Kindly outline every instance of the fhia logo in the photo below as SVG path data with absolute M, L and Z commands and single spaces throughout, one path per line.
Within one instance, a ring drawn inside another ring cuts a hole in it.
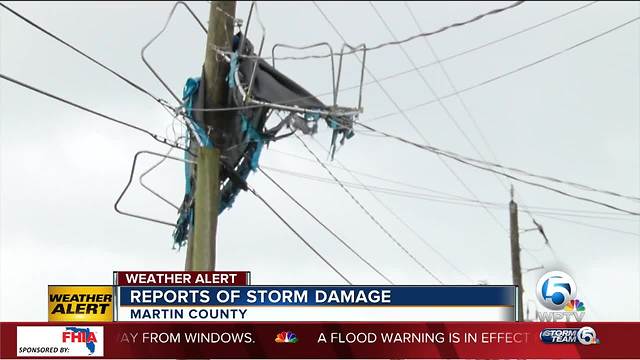
M 560 271 L 552 271 L 543 275 L 539 280 L 536 287 L 536 295 L 539 302 L 546 308 L 553 311 L 536 311 L 536 318 L 540 321 L 550 322 L 567 321 L 582 321 L 585 315 L 585 306 L 583 302 L 576 298 L 577 294 L 577 287 L 575 282 L 571 276 L 564 272 Z
M 17 326 L 17 347 L 16 351 L 18 357 L 31 357 L 44 358 L 59 357 L 63 358 L 78 357 L 100 357 L 104 356 L 104 330 L 102 326 Z
M 63 343 L 71 342 L 72 343 L 82 343 L 86 346 L 89 351 L 91 356 L 95 352 L 96 344 L 98 341 L 95 332 L 91 331 L 91 328 L 86 327 L 82 328 L 78 327 L 67 327 L 66 330 L 62 334 L 62 339 Z

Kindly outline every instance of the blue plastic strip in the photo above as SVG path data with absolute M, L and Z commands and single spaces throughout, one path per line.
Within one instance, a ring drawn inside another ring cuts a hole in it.
M 229 88 L 232 89 L 236 87 L 235 76 L 235 72 L 237 71 L 238 65 L 238 56 L 237 52 L 235 52 L 231 55 L 230 62 L 230 69 L 226 79 L 228 84 Z
M 188 78 L 183 90 L 183 99 L 187 117 L 195 130 L 196 134 L 202 143 L 204 147 L 213 147 L 213 144 L 209 137 L 201 126 L 199 126 L 194 120 L 193 122 L 192 109 L 193 99 L 199 88 L 201 81 L 202 80 L 198 77 L 194 78 Z
M 242 131 L 245 131 L 250 141 L 256 142 L 256 149 L 253 154 L 251 160 L 251 170 L 255 171 L 257 169 L 259 160 L 264 144 L 264 140 L 260 134 L 251 126 L 247 117 L 243 114 L 241 115 L 242 123 Z

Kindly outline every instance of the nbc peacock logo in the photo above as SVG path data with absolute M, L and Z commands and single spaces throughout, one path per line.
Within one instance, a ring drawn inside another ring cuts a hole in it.
M 586 310 L 584 303 L 578 299 L 575 299 L 570 301 L 565 305 L 564 310 L 565 311 L 570 312 L 574 311 L 583 312 Z
M 275 339 L 276 344 L 277 343 L 290 343 L 290 344 L 299 342 L 298 341 L 298 337 L 297 339 L 296 334 L 290 331 L 283 331 L 279 333 L 278 333 Z

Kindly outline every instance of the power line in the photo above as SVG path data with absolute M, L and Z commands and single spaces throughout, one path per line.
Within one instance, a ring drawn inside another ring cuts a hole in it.
M 419 69 L 423 69 L 449 61 L 459 57 L 496 44 L 516 36 L 527 32 L 579 11 L 598 2 L 598 1 L 591 2 L 558 15 L 504 36 L 479 45 L 442 58 L 438 61 L 434 61 L 417 66 Z M 404 75 L 415 72 L 414 68 L 402 71 L 378 78 L 379 81 L 385 81 Z M 335 90 L 339 92 L 352 90 L 360 88 L 360 84 L 356 84 Z M 363 82 L 363 86 L 367 86 L 375 84 L 375 80 Z M 314 95 L 316 97 L 331 95 L 332 91 L 327 92 Z
M 582 226 L 584 226 L 604 230 L 615 232 L 623 234 L 634 235 L 632 236 L 640 237 L 640 233 L 635 233 L 627 231 L 620 230 L 593 224 L 585 223 L 573 220 L 558 218 L 557 217 L 544 214 L 538 214 L 538 216 L 551 219 L 558 221 L 566 222 Z
M 395 196 L 416 200 L 420 200 L 465 206 L 481 207 L 478 201 L 468 198 L 457 198 L 437 196 L 418 192 L 414 192 L 393 188 L 377 186 L 360 182 L 356 183 L 343 180 L 339 180 L 346 186 L 350 188 L 366 190 L 370 192 Z M 624 218 L 628 214 L 595 212 L 596 215 L 585 214 L 578 211 L 567 209 L 536 207 L 523 206 L 522 209 L 528 212 L 532 212 L 538 214 L 543 214 L 592 219 L 638 222 L 638 220 L 629 218 Z M 290 170 L 266 166 L 260 166 L 264 169 L 284 174 L 289 176 L 321 183 L 332 184 L 337 184 L 333 179 Z M 496 202 L 484 201 L 480 202 L 486 206 L 498 209 L 508 208 L 508 205 Z M 342 169 L 349 171 L 346 166 Z M 597 215 L 598 214 L 610 215 L 609 216 Z
M 441 284 L 444 283 L 434 274 L 412 254 L 377 220 L 364 206 L 341 182 L 328 167 L 326 167 L 313 151 L 308 146 L 297 134 L 294 134 L 304 147 L 316 160 L 324 169 L 338 184 L 347 194 L 360 208 L 387 236 L 390 239 L 421 268 L 432 277 Z
M 402 44 L 418 38 L 426 37 L 441 33 L 450 29 L 457 27 L 465 26 L 480 20 L 487 16 L 494 15 L 521 5 L 525 2 L 523 1 L 517 1 L 505 7 L 493 9 L 487 12 L 477 15 L 470 19 L 444 26 L 438 29 L 433 31 L 416 34 L 404 39 L 382 43 L 371 47 L 367 47 L 366 50 L 368 52 L 390 46 Z M 335 56 L 334 52 L 328 54 L 318 55 L 296 56 L 274 57 L 264 57 L 263 60 L 295 60 L 318 59 Z M 365 50 L 361 48 L 353 48 L 350 50 L 341 54 L 343 55 L 349 55 Z M 249 58 L 260 58 L 256 56 L 242 55 L 242 57 Z
M 163 144 L 180 149 L 180 150 L 189 151 L 189 150 L 180 146 L 176 143 L 172 143 L 164 137 L 160 136 L 140 127 L 112 117 L 65 99 L 15 79 L 1 73 L 0 74 L 0 78 L 21 86 L 28 89 L 74 107 L 119 124 L 149 135 L 155 140 Z
M 441 99 L 438 103 L 450 121 L 454 124 L 456 128 L 476 153 L 483 159 L 484 159 L 483 155 L 460 125 L 454 116 Z M 399 47 L 421 80 L 434 97 L 438 98 L 438 95 L 434 89 L 429 83 L 423 73 L 418 69 L 416 64 L 412 58 L 402 45 L 399 45 Z M 395 41 L 397 38 L 390 26 L 376 7 L 370 0 L 369 4 L 388 32 Z M 504 185 L 500 179 L 496 175 L 496 178 L 501 185 L 506 189 L 506 185 Z M 435 53 L 431 47 L 426 37 L 422 37 L 432 50 L 435 56 Z M 422 31 L 417 21 L 416 22 L 419 31 Z M 493 217 L 495 216 L 487 210 L 487 212 Z M 500 222 L 495 219 L 498 224 L 502 226 Z M 445 74 L 448 75 L 445 69 Z M 426 139 L 422 139 L 426 142 Z
M 440 61 L 435 61 L 417 66 L 418 69 L 422 69 L 443 63 L 498 43 L 516 36 L 527 32 L 554 21 L 562 18 L 579 11 L 598 2 L 598 1 L 591 2 L 558 15 L 499 38 L 445 57 L 440 59 Z M 225 111 L 249 109 L 265 106 L 263 105 L 247 105 L 242 107 L 232 108 L 217 108 L 213 109 L 199 108 L 192 108 L 191 111 L 204 111 L 208 112 L 215 111 Z M 417 71 L 413 68 L 396 73 L 378 78 L 379 81 L 385 81 Z M 300 97 L 287 100 L 287 101 L 296 100 L 300 100 L 312 97 L 320 97 L 330 95 L 334 92 L 330 91 L 309 96 Z M 361 84 L 357 84 L 335 90 L 340 92 L 358 89 Z M 367 81 L 361 86 L 369 86 L 376 83 L 374 81 Z M 275 60 L 283 60 L 289 57 L 277 58 L 276 56 Z M 264 58 L 266 60 L 272 58 Z
M 575 195 L 541 184 L 522 179 L 506 173 L 487 167 L 480 166 L 477 163 L 491 164 L 474 159 L 462 156 L 452 152 L 443 150 L 432 146 L 419 144 L 407 139 L 381 131 L 376 130 L 369 126 L 356 121 L 355 123 L 368 129 L 399 141 L 433 153 L 442 155 L 446 157 L 476 168 L 495 173 L 523 183 L 555 192 L 565 196 L 599 205 L 615 210 L 634 215 L 640 215 L 640 213 L 619 208 L 619 207 L 595 200 Z M 511 168 L 501 166 L 502 168 L 511 169 Z
M 449 119 L 474 150 L 477 153 L 482 157 L 481 153 L 463 129 L 450 111 L 441 100 L 438 103 Z M 402 45 L 397 45 L 400 49 L 413 68 L 415 72 L 434 97 L 439 98 L 433 87 L 431 86 L 422 72 L 418 70 L 417 66 L 413 59 Z M 368 3 L 393 39 L 397 41 L 397 38 L 390 26 L 376 7 L 370 0 Z M 422 38 L 427 42 L 427 38 Z
M 526 211 L 533 219 L 533 214 L 543 217 L 551 218 L 557 221 L 565 222 L 628 235 L 632 235 L 638 237 L 640 234 L 635 233 L 613 228 L 599 225 L 588 224 L 567 219 L 559 218 L 556 216 L 569 217 L 574 217 L 599 220 L 609 220 L 636 221 L 636 220 L 612 217 L 594 216 L 560 212 L 537 210 L 530 211 L 533 207 L 529 207 Z M 393 189 L 388 189 L 391 191 L 386 191 L 386 189 L 368 185 L 362 186 L 352 182 L 341 181 L 347 187 L 365 190 L 373 192 L 419 200 L 436 202 L 454 205 L 472 207 L 482 207 L 476 201 L 470 200 L 467 202 L 459 202 L 423 197 L 418 193 L 414 195 L 404 194 L 401 192 L 397 192 Z M 338 184 L 331 179 L 280 169 L 265 166 L 261 166 L 263 168 L 282 173 L 291 176 L 313 181 L 331 184 Z M 496 209 L 502 209 L 507 208 L 507 205 L 484 201 L 483 204 L 488 207 Z M 550 246 L 550 244 L 545 245 Z
M 415 189 L 424 190 L 432 193 L 442 195 L 438 198 L 476 202 L 476 200 L 458 195 L 428 188 L 423 186 L 388 178 L 349 168 L 350 172 L 381 181 Z M 536 211 L 540 210 L 545 211 L 555 211 L 579 214 L 587 214 L 611 216 L 629 216 L 629 214 L 614 212 L 588 210 L 533 206 L 523 205 L 519 207 L 525 211 L 531 210 Z M 280 150 L 274 149 L 269 149 L 269 152 L 275 152 L 287 156 L 309 162 L 315 163 L 316 161 L 312 159 Z M 296 174 L 305 176 L 314 177 L 313 175 L 305 174 L 293 171 L 273 168 L 268 168 L 272 170 L 290 174 L 295 176 Z M 324 162 L 325 165 L 333 168 L 344 169 L 334 164 Z M 413 194 L 436 197 L 430 194 L 413 192 Z M 370 185 L 366 185 L 372 188 L 385 189 L 378 186 Z M 491 204 L 490 202 L 482 201 L 486 204 Z M 386 137 L 383 134 L 378 137 Z M 330 180 L 327 177 L 323 179 Z M 354 182 L 350 184 L 356 185 Z M 402 191 L 397 189 L 393 190 Z
M 463 51 L 456 53 L 426 64 L 417 67 L 421 69 L 442 63 L 493 45 L 516 36 L 527 32 L 572 14 L 597 3 L 599 1 L 594 1 L 555 16 L 543 21 L 504 36 Z M 414 71 L 412 70 L 408 70 L 397 74 L 393 74 L 389 76 L 397 76 Z M 386 78 L 382 79 L 386 81 Z
M 422 145 L 438 152 L 447 153 L 453 156 L 461 158 L 465 160 L 486 165 L 492 167 L 494 167 L 522 174 L 526 176 L 532 177 L 569 186 L 585 191 L 595 192 L 634 201 L 640 201 L 640 197 L 622 194 L 609 190 L 596 188 L 591 186 L 578 183 L 572 181 L 564 180 L 554 177 L 532 173 L 527 171 L 516 168 L 503 165 L 498 163 L 475 159 L 457 154 L 450 151 L 439 149 L 430 145 Z M 379 131 L 377 132 L 388 137 L 389 134 Z M 372 129 L 361 123 L 360 122 L 359 125 Z M 396 137 L 392 135 L 391 137 Z
M 339 241 L 349 250 L 362 261 L 374 271 L 388 282 L 393 285 L 393 281 L 392 281 L 373 265 L 363 257 L 345 241 L 326 225 L 319 219 L 309 210 L 296 199 L 285 189 L 266 172 L 264 171 L 263 167 L 258 167 L 259 171 L 271 182 L 283 192 L 290 199 L 311 217 L 320 225 Z
M 386 182 L 404 186 L 416 189 L 419 189 L 438 194 L 448 197 L 462 199 L 467 199 L 461 196 L 440 191 L 429 188 L 419 185 L 417 185 L 397 180 L 387 178 L 377 175 L 349 168 L 350 172 L 370 178 Z M 298 155 L 275 149 L 269 149 L 269 152 L 275 152 L 287 156 L 299 159 L 305 161 L 315 163 L 315 160 Z M 340 169 L 343 168 L 330 163 L 323 162 L 323 164 L 329 167 Z
M 471 121 L 484 144 L 495 162 L 498 162 L 496 154 L 480 127 L 476 118 L 472 113 L 469 107 L 460 94 L 456 94 L 457 99 Z M 454 92 L 459 92 L 448 72 L 428 38 L 422 38 L 434 57 L 448 82 Z M 418 30 L 422 31 L 421 25 L 412 9 L 407 1 L 404 1 L 404 4 L 411 16 Z M 460 131 L 461 130 L 456 121 L 454 120 L 452 115 L 445 106 L 441 99 L 439 103 L 454 122 Z M 464 133 L 463 134 L 483 161 L 486 160 L 481 153 Z M 494 175 L 498 181 L 506 191 L 508 187 L 498 175 L 494 173 Z M 538 227 L 538 224 L 531 212 L 525 209 L 525 212 Z M 592 2 L 564 14 L 569 14 L 575 11 L 582 9 L 595 3 L 596 2 Z M 416 69 L 418 73 L 428 86 L 421 71 Z M 545 244 L 549 242 L 543 232 L 542 234 L 545 238 Z M 429 87 L 436 98 L 438 95 Z M 380 14 L 376 11 L 383 22 L 385 21 Z M 390 32 L 389 26 L 385 23 Z M 404 53 L 409 57 L 405 50 Z
M 472 121 L 476 130 L 480 136 L 485 146 L 493 157 L 493 160 L 497 160 L 495 154 L 484 134 L 480 128 L 476 119 L 472 114 L 466 103 L 458 93 L 457 98 L 468 116 Z M 457 90 L 449 73 L 446 69 L 428 38 L 422 38 L 436 60 L 440 68 L 452 89 L 457 92 Z M 403 1 L 405 6 L 409 12 L 415 24 L 419 31 L 423 30 L 415 14 L 407 1 Z M 444 103 L 440 101 L 441 106 L 445 109 L 448 114 L 452 117 L 451 113 L 444 107 Z M 481 157 L 481 154 L 472 143 L 472 146 Z M 416 68 L 417 72 L 422 76 L 422 72 Z M 470 139 L 463 133 L 467 140 L 471 143 Z M 432 90 L 433 95 L 437 97 L 437 94 Z M 379 15 L 380 19 L 384 21 L 381 15 Z M 458 125 L 456 121 L 453 122 Z
M 333 265 L 321 254 L 303 237 L 272 207 L 269 203 L 252 188 L 247 189 L 256 197 L 284 224 L 315 254 L 337 274 L 349 285 L 353 285 L 354 284 Z
M 99 61 L 49 31 L 9 7 L 5 3 L 0 3 L 2 7 L 28 24 L 52 38 L 56 40 L 74 51 L 122 80 L 134 88 L 147 95 L 164 106 L 169 106 L 169 104 L 164 100 L 154 95 L 148 91 L 121 74 Z
M 403 117 L 420 137 L 427 145 L 429 142 L 419 129 L 416 126 L 398 104 L 386 89 L 369 69 L 363 64 L 364 68 L 373 79 L 383 93 L 389 100 Z M 477 196 L 473 191 L 451 167 L 449 164 L 440 157 L 438 157 L 442 163 L 452 174 L 463 187 L 475 198 L 479 200 Z M 346 43 L 347 41 L 327 15 L 317 3 L 313 0 L 313 4 L 337 35 Z M 507 230 L 505 226 L 500 222 L 494 214 L 485 207 L 484 209 L 495 222 L 506 232 Z M 356 53 L 356 58 L 361 62 L 362 62 Z
M 402 109 L 403 112 L 410 111 L 435 103 L 441 100 L 445 99 L 470 91 L 519 72 L 546 61 L 556 57 L 595 40 L 624 27 L 640 19 L 640 17 L 635 17 L 623 23 L 582 41 L 533 62 L 521 66 L 505 73 L 500 74 L 486 80 L 439 97 L 426 102 L 421 103 Z M 400 111 L 396 111 L 376 117 L 370 119 L 369 122 L 396 115 L 400 113 Z M 401 75 L 400 73 L 386 77 L 389 78 Z M 411 72 L 414 70 L 405 72 L 406 73 Z
M 407 191 L 403 190 L 366 184 L 365 184 L 360 181 L 357 183 L 340 180 L 345 186 L 353 188 L 366 190 L 368 189 L 372 192 L 384 194 L 394 195 L 402 197 L 446 202 L 451 203 L 478 203 L 474 200 L 470 199 L 459 199 L 432 195 L 424 193 Z M 262 168 L 299 178 L 319 182 L 333 184 L 337 184 L 337 182 L 331 178 L 324 177 L 283 169 L 266 166 L 262 166 Z M 344 167 L 343 169 L 348 172 L 348 168 Z M 491 203 L 492 206 L 498 204 Z M 490 203 L 482 202 L 486 204 Z
M 369 186 L 364 184 L 348 167 L 343 164 L 340 160 L 336 159 L 336 162 L 341 166 L 343 170 L 347 171 L 353 179 L 357 181 L 358 184 L 353 185 L 360 185 L 365 190 L 384 208 L 398 221 L 415 236 L 426 246 L 452 268 L 464 277 L 470 282 L 473 283 L 473 279 L 464 272 L 450 260 L 445 257 L 441 252 L 432 245 L 418 232 L 406 221 L 401 217 L 388 205 L 384 202 L 371 190 Z M 321 145 L 315 138 L 312 138 L 324 151 L 329 151 Z

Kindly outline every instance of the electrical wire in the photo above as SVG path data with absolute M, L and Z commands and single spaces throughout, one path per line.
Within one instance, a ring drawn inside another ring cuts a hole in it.
M 454 194 L 433 189 L 423 186 L 381 176 L 349 168 L 350 172 L 373 179 L 413 189 L 423 190 L 435 194 L 440 194 L 439 198 L 475 202 L 473 199 Z M 595 215 L 604 215 L 605 217 L 594 216 L 593 218 L 612 219 L 611 217 L 618 217 L 633 216 L 628 214 L 618 212 L 600 211 L 576 209 L 572 209 L 524 205 L 518 207 L 526 212 L 530 211 L 545 211 L 571 213 L 576 216 L 583 216 L 584 214 Z M 317 162 L 313 159 L 273 148 L 268 151 L 273 152 L 308 162 L 314 163 Z M 290 175 L 298 174 L 313 177 L 312 175 L 304 174 L 293 171 L 273 168 L 269 169 L 285 173 L 291 173 Z M 429 196 L 434 197 L 434 195 L 421 192 L 408 192 L 403 190 L 409 198 L 413 193 L 417 196 Z M 342 167 L 329 163 L 324 162 L 325 165 L 337 169 L 342 169 Z M 371 185 L 366 185 L 372 188 L 387 189 L 392 190 L 389 188 L 383 188 Z M 377 135 L 377 137 L 387 137 L 383 135 Z M 327 177 L 322 179 L 330 180 Z M 492 203 L 484 202 L 487 205 Z M 356 185 L 354 182 L 350 184 Z
M 599 1 L 594 1 L 555 16 L 540 22 L 504 36 L 479 45 L 442 58 L 438 61 L 434 61 L 417 66 L 419 69 L 423 69 L 449 61 L 459 57 L 499 43 L 503 41 L 535 29 L 579 11 L 598 2 Z M 413 68 L 402 71 L 382 77 L 378 78 L 379 81 L 385 81 L 404 75 L 415 72 Z M 336 90 L 338 92 L 354 90 L 360 88 L 360 84 L 350 85 Z M 317 97 L 332 95 L 333 91 L 330 91 L 313 95 Z M 371 80 L 363 83 L 363 86 L 369 86 L 375 84 L 375 81 Z M 293 99 L 295 100 L 299 100 L 310 97 L 309 96 Z
M 424 142 L 428 144 L 429 142 L 421 131 L 416 126 L 413 122 L 401 108 L 387 90 L 367 67 L 363 65 L 368 74 L 376 83 L 383 93 Z M 478 196 L 473 191 L 452 168 L 449 164 L 440 157 L 439 158 L 440 161 L 465 189 L 477 200 L 479 200 Z M 347 41 L 331 20 L 318 4 L 313 0 L 313 4 L 337 35 L 347 44 Z M 506 232 L 509 230 L 502 224 L 494 214 L 486 208 L 483 208 L 487 213 L 496 223 L 500 227 Z M 356 58 L 361 62 L 363 61 L 355 54 Z
M 353 285 L 353 283 L 333 265 L 321 254 L 301 235 L 269 204 L 265 199 L 256 192 L 253 188 L 249 187 L 248 190 L 257 198 L 292 232 L 315 254 L 337 274 L 349 285 Z
M 640 19 L 640 17 L 635 17 L 603 32 L 597 34 L 587 39 L 581 41 L 568 47 L 537 60 L 526 64 L 505 73 L 500 74 L 488 79 L 472 85 L 428 101 L 405 108 L 401 109 L 402 111 L 406 112 L 414 110 L 463 93 L 473 90 L 509 76 L 554 58 L 563 54 L 600 38 L 624 27 Z M 400 111 L 396 111 L 372 118 L 368 120 L 369 122 L 393 116 L 401 113 Z M 399 73 L 383 78 L 386 80 L 403 74 Z M 407 73 L 413 72 L 413 70 L 404 72 Z
M 497 161 L 494 151 L 480 127 L 476 118 L 472 114 L 469 108 L 459 93 L 456 97 L 465 111 L 469 119 L 471 119 L 475 128 L 486 148 L 492 156 L 493 161 Z M 436 60 L 441 70 L 454 92 L 457 90 L 449 73 L 444 66 L 437 53 L 428 38 L 423 38 L 423 39 L 431 53 Z M 403 2 L 409 13 L 414 23 L 419 31 L 423 30 L 415 14 L 407 1 Z M 383 21 L 386 24 L 383 19 L 382 15 L 380 15 L 374 5 L 372 5 Z M 472 146 L 481 157 L 481 153 L 475 148 L 475 145 Z M 447 109 L 446 111 L 450 117 L 453 117 L 451 113 Z M 422 75 L 422 72 L 416 68 L 417 73 Z M 440 101 L 441 106 L 446 109 L 443 102 Z M 470 139 L 465 134 L 465 138 L 471 143 Z M 437 97 L 435 93 L 432 88 L 433 95 Z M 456 121 L 455 124 L 459 127 Z
M 571 194 L 564 191 L 541 184 L 522 179 L 506 173 L 488 167 L 484 167 L 477 164 L 478 163 L 484 163 L 478 160 L 465 157 L 449 151 L 442 150 L 432 146 L 419 144 L 407 139 L 378 130 L 359 122 L 353 122 L 370 130 L 404 143 L 433 153 L 437 155 L 438 154 L 462 163 L 476 168 L 495 173 L 526 184 L 552 191 L 565 196 L 603 206 L 615 210 L 633 215 L 640 215 L 639 212 L 632 211 L 623 209 L 610 204 L 587 198 Z M 503 167 L 501 168 L 511 169 L 507 167 Z
M 395 212 L 392 208 L 379 198 L 369 186 L 364 184 L 353 172 L 338 159 L 335 159 L 336 163 L 341 166 L 343 170 L 347 171 L 349 174 L 357 183 L 352 185 L 358 185 L 365 190 L 386 210 L 399 222 L 427 247 L 453 269 L 469 281 L 470 283 L 474 283 L 474 280 L 450 260 L 441 252 L 437 249 L 429 242 L 406 221 Z M 319 146 L 328 153 L 328 151 L 319 141 L 314 138 L 312 138 L 316 143 Z
M 557 217 L 544 214 L 538 214 L 538 216 L 559 221 L 570 223 L 582 226 L 593 228 L 610 231 L 619 233 L 623 234 L 632 235 L 636 237 L 640 237 L 640 233 L 635 233 L 627 231 L 616 229 L 611 228 L 593 224 L 585 223 L 573 220 L 559 218 Z
M 4 3 L 0 3 L 0 6 L 5 9 L 31 26 L 40 31 L 64 45 L 71 49 L 100 67 L 106 70 L 137 90 L 147 95 L 164 106 L 170 107 L 166 101 L 154 95 L 150 92 L 118 72 L 109 67 L 61 38 L 57 36 L 11 8 Z
M 537 28 L 550 23 L 554 21 L 565 17 L 597 3 L 599 1 L 593 1 L 555 16 L 540 22 L 504 36 L 487 42 L 482 44 L 442 58 L 438 62 L 438 60 L 418 66 L 419 69 L 422 69 L 452 60 L 459 57 L 496 44 L 508 39 L 509 39 Z M 395 77 L 415 71 L 412 68 L 395 74 L 389 75 L 389 77 Z M 389 78 L 385 77 L 380 80 L 386 80 Z
M 304 141 L 304 140 L 294 133 L 295 136 L 305 148 L 316 160 L 324 169 L 338 184 L 347 194 L 360 208 L 386 235 L 391 240 L 421 268 L 439 283 L 444 284 L 441 280 L 402 245 L 363 205 L 340 181 L 329 168 L 325 166 L 315 153 L 308 146 Z
M 384 279 L 389 283 L 393 285 L 393 281 L 386 276 L 372 264 L 363 257 L 344 240 L 338 235 L 319 219 L 309 210 L 296 199 L 285 189 L 266 172 L 263 167 L 258 167 L 259 171 L 271 182 L 286 195 L 290 199 L 333 236 L 341 243 L 352 253 L 356 256 L 362 261 L 370 268 Z
M 483 155 L 464 130 L 444 102 L 440 100 L 438 103 L 448 118 L 471 147 L 478 155 L 480 158 L 484 159 Z M 405 48 L 401 45 L 398 46 L 415 71 L 418 76 L 431 93 L 433 97 L 438 98 L 438 95 L 434 89 L 429 83 L 423 73 L 418 69 L 416 64 Z M 398 39 L 388 23 L 374 4 L 373 2 L 369 1 L 369 4 L 390 35 L 394 40 Z M 506 186 L 496 174 L 496 178 L 506 191 Z M 435 56 L 435 53 L 429 43 L 427 38 L 422 38 L 432 50 Z M 422 30 L 416 20 L 416 24 L 420 32 Z M 442 66 L 442 69 L 448 77 L 446 71 Z M 487 210 L 491 217 L 495 216 Z M 498 224 L 502 227 L 501 223 L 495 219 Z M 422 139 L 428 143 L 424 138 Z M 452 86 L 454 85 L 450 82 Z
M 478 155 L 482 157 L 482 154 L 467 134 L 462 128 L 459 123 L 445 104 L 441 100 L 438 103 L 447 116 L 449 120 L 453 123 L 456 128 Z M 402 45 L 397 45 L 407 60 L 411 65 L 413 67 L 414 71 L 425 85 L 432 95 L 433 97 L 438 98 L 437 93 L 427 80 L 424 74 L 418 69 L 416 64 L 413 59 Z M 378 18 L 382 23 L 392 38 L 397 41 L 397 37 L 386 20 L 372 1 L 369 1 L 368 3 Z M 423 40 L 428 41 L 426 37 Z
M 471 121 L 494 162 L 499 162 L 495 152 L 480 127 L 476 118 L 472 113 L 469 107 L 463 98 L 461 94 L 456 94 L 457 99 L 464 110 L 467 116 Z M 454 92 L 458 92 L 458 89 L 454 83 L 453 80 L 428 38 L 422 38 L 435 59 L 448 82 Z M 423 31 L 421 26 L 414 12 L 407 1 L 403 2 L 418 30 Z M 525 209 L 525 212 L 541 232 L 545 240 L 545 245 L 549 243 L 546 236 L 531 212 Z M 442 100 L 438 101 L 447 114 L 454 122 L 460 131 L 461 130 L 452 115 L 445 106 Z M 467 140 L 472 146 L 478 155 L 482 160 L 486 160 L 481 153 L 464 133 L 463 134 Z M 571 13 L 585 8 L 596 3 L 592 2 L 565 13 L 565 16 Z M 503 179 L 494 173 L 493 175 L 506 191 L 507 187 Z M 378 15 L 390 31 L 389 27 L 377 10 L 374 5 L 372 5 Z M 416 70 L 428 86 L 421 71 L 417 69 Z M 433 96 L 437 97 L 437 95 L 430 86 Z M 407 56 L 409 55 L 404 51 Z
M 163 144 L 183 150 L 188 152 L 189 150 L 180 146 L 176 143 L 172 143 L 164 137 L 160 136 L 140 127 L 112 117 L 86 107 L 66 99 L 57 96 L 53 94 L 30 85 L 10 77 L 4 74 L 0 73 L 0 78 L 8 81 L 48 97 L 69 105 L 78 109 L 85 111 L 113 122 L 122 125 L 151 136 L 153 139 Z
M 435 61 L 417 66 L 418 69 L 422 69 L 443 63 L 501 42 L 532 30 L 579 11 L 598 2 L 594 1 L 578 7 L 517 31 L 466 50 L 441 58 L 440 61 Z M 263 105 L 246 105 L 246 106 L 234 108 L 193 108 L 192 111 L 225 111 L 249 109 L 265 106 Z M 404 75 L 415 72 L 415 69 L 412 68 L 407 70 L 402 71 L 382 77 L 378 78 L 379 81 L 386 81 Z M 293 98 L 286 101 L 301 100 L 313 97 L 319 97 L 333 95 L 332 91 L 312 95 Z M 335 90 L 341 92 L 353 90 L 360 88 L 360 83 Z M 375 81 L 367 81 L 361 86 L 369 86 L 375 84 Z M 285 60 L 287 57 L 280 58 L 276 57 L 275 60 Z M 263 58 L 267 60 L 272 58 Z M 455 96 L 451 94 L 449 96 Z
M 361 171 L 357 170 L 350 169 L 348 170 L 353 173 L 374 179 L 398 185 L 402 185 L 411 188 L 423 190 L 448 197 L 452 198 L 463 199 L 468 199 L 461 196 L 440 191 L 429 188 L 419 185 L 417 185 L 397 180 L 387 178 Z M 287 156 L 314 163 L 316 162 L 315 160 L 298 155 L 275 149 L 269 149 L 269 152 L 275 152 Z M 342 168 L 331 163 L 323 162 L 324 165 L 333 168 L 340 169 Z M 380 137 L 384 137 L 382 134 Z
M 477 15 L 470 19 L 444 26 L 436 30 L 428 32 L 424 32 L 416 34 L 401 40 L 386 42 L 370 47 L 366 47 L 366 51 L 368 52 L 390 46 L 402 44 L 418 38 L 430 36 L 441 33 L 450 29 L 457 27 L 465 26 L 480 20 L 487 16 L 498 14 L 502 12 L 516 7 L 522 5 L 525 1 L 517 1 L 505 7 L 493 9 L 487 12 Z M 296 56 L 272 57 L 264 57 L 263 60 L 295 60 L 318 59 L 326 58 L 334 56 L 334 52 L 328 54 L 318 55 Z M 365 50 L 361 48 L 352 48 L 352 49 L 341 54 L 348 55 L 363 51 Z M 242 57 L 255 59 L 260 57 L 248 55 L 241 55 Z
M 365 190 L 376 193 L 389 195 L 416 200 L 420 200 L 457 205 L 479 207 L 481 206 L 478 201 L 468 198 L 456 198 L 430 195 L 426 193 L 414 192 L 399 189 L 366 184 L 360 181 L 356 183 L 343 180 L 339 180 L 346 186 L 350 188 Z M 625 218 L 627 214 L 613 213 L 604 213 L 612 216 L 581 214 L 583 213 L 574 213 L 567 209 L 543 208 L 523 206 L 519 206 L 519 209 L 538 214 L 543 214 L 590 219 L 620 221 L 637 222 L 637 219 Z M 260 168 L 280 173 L 293 177 L 328 184 L 338 184 L 332 178 L 322 177 L 300 172 L 263 165 Z M 495 202 L 481 201 L 485 206 L 497 209 L 503 209 L 508 208 L 508 205 Z M 344 171 L 350 171 L 345 166 Z M 547 210 L 534 210 L 536 209 L 549 209 Z
M 516 168 L 507 166 L 497 163 L 484 160 L 480 160 L 460 155 L 449 151 L 436 148 L 430 145 L 422 145 L 440 153 L 447 153 L 453 156 L 464 159 L 464 160 L 510 171 L 522 174 L 523 175 L 536 178 L 569 186 L 585 191 L 595 192 L 607 195 L 635 201 L 640 201 L 640 197 L 622 194 L 612 191 L 604 189 L 601 189 L 567 180 L 563 180 L 558 178 L 544 175 L 540 175 Z M 379 134 L 389 136 L 388 134 L 378 131 Z M 366 125 L 359 123 L 360 126 L 366 127 Z

